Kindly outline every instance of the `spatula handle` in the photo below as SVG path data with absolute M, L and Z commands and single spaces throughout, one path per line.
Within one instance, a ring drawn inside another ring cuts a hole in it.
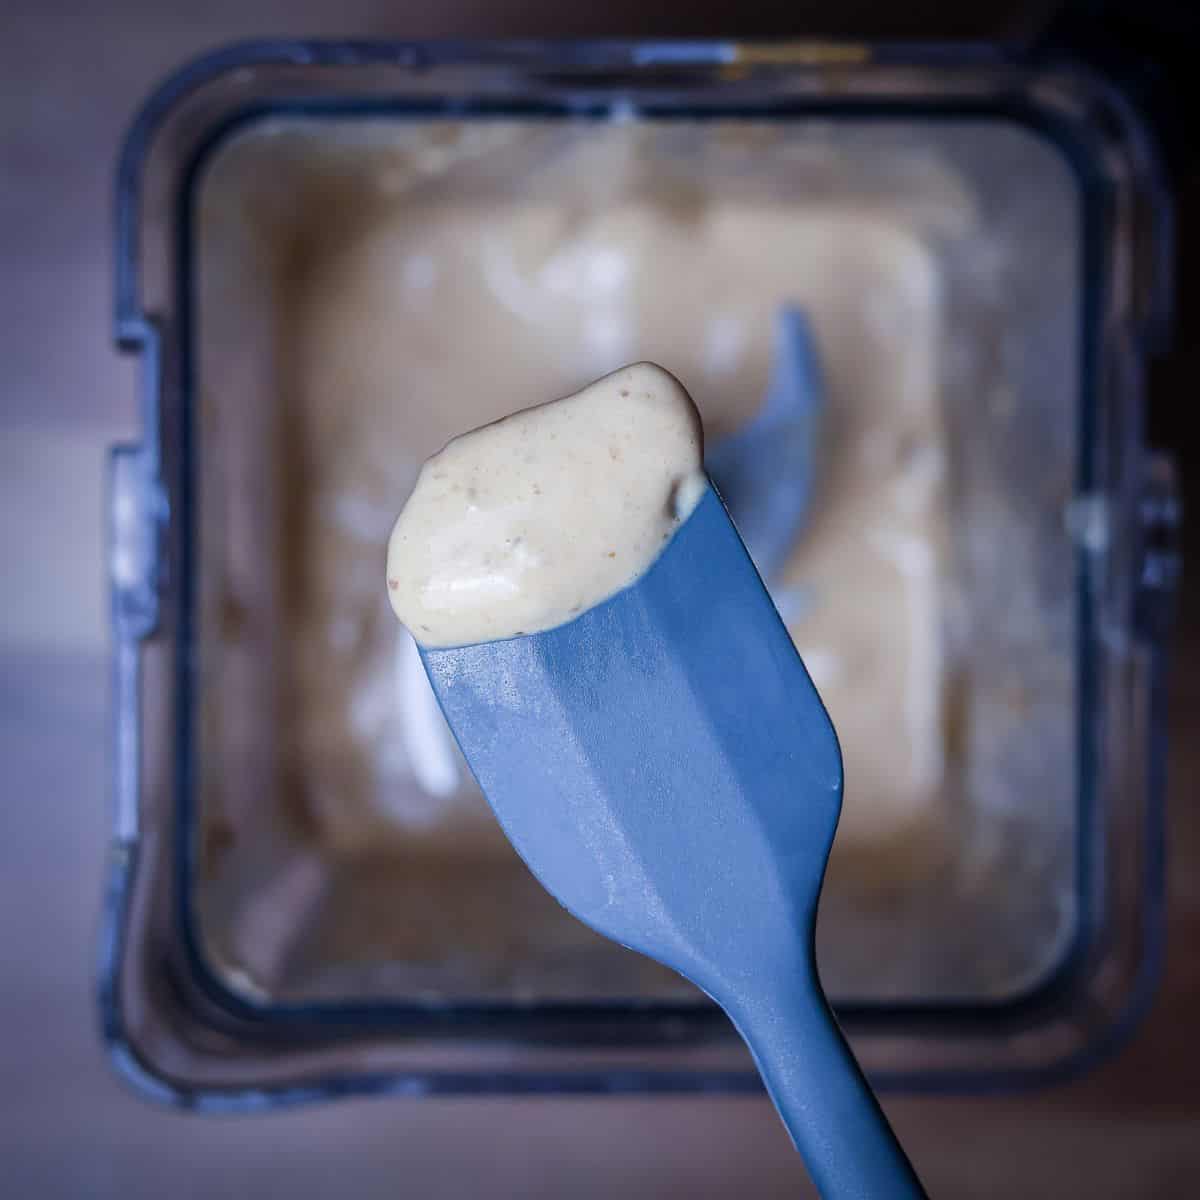
M 789 988 L 791 1003 L 781 1007 L 777 991 L 762 1003 L 739 1004 L 731 1013 L 754 1056 L 765 1085 L 823 1200 L 923 1200 L 925 1193 L 842 1034 L 813 974 L 800 988 Z

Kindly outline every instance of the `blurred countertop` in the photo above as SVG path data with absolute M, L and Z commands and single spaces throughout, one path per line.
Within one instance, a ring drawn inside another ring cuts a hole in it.
M 110 183 L 117 142 L 138 101 L 170 67 L 214 44 L 271 33 L 367 36 L 514 35 L 719 29 L 747 19 L 744 7 L 673 23 L 665 6 L 619 4 L 568 18 L 552 3 L 381 4 L 211 0 L 203 5 L 10 1 L 0 19 L 0 327 L 0 550 L 5 566 L 0 621 L 0 755 L 5 781 L 5 835 L 0 841 L 0 1150 L 6 1193 L 28 1197 L 172 1197 L 473 1196 L 783 1197 L 808 1194 L 802 1170 L 765 1099 L 357 1100 L 284 1115 L 205 1119 L 156 1109 L 132 1096 L 111 1072 L 99 1046 L 92 993 L 95 931 L 108 821 L 105 608 L 100 588 L 103 448 L 136 432 L 134 369 L 110 349 Z M 1077 1083 L 1034 1094 L 994 1099 L 888 1098 L 885 1104 L 933 1197 L 1189 1197 L 1200 1193 L 1200 827 L 1192 780 L 1200 776 L 1200 585 L 1185 574 L 1171 708 L 1169 946 L 1165 980 L 1150 1017 L 1122 1054 Z M 1183 436 L 1198 339 L 1187 213 L 1200 213 L 1200 187 L 1193 178 L 1184 189 L 1184 349 L 1154 376 L 1152 433 L 1180 453 L 1186 489 L 1197 499 L 1200 456 Z M 756 29 L 784 31 L 783 5 L 750 7 Z

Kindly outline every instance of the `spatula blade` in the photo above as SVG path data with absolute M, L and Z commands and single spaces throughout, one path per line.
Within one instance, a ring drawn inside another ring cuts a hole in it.
M 566 625 L 535 635 L 465 647 L 421 651 L 438 699 L 482 788 L 514 846 L 552 894 L 569 910 L 607 936 L 675 967 L 706 987 L 718 987 L 717 975 L 762 962 L 790 937 L 801 944 L 812 917 L 841 802 L 842 768 L 835 730 L 717 494 L 710 488 L 656 563 L 638 582 Z

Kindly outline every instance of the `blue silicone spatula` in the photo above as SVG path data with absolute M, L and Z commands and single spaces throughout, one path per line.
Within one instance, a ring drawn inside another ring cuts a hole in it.
M 833 726 L 719 496 L 710 487 L 656 562 L 635 583 L 566 624 L 540 633 L 461 647 L 420 651 L 430 680 L 463 753 L 511 842 L 542 884 L 572 913 L 602 934 L 667 964 L 695 982 L 721 1005 L 751 1048 L 760 1073 L 822 1197 L 920 1197 L 921 1187 L 834 1020 L 819 983 L 813 941 L 818 897 L 841 806 L 843 766 Z

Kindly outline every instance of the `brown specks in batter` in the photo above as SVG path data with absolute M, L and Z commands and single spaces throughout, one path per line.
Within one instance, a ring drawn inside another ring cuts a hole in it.
M 452 440 L 428 465 L 394 529 L 389 545 L 388 595 L 397 614 L 426 646 L 462 644 L 534 633 L 564 623 L 634 582 L 653 562 L 700 494 L 680 494 L 680 481 L 694 477 L 703 485 L 699 415 L 685 391 L 667 372 L 642 362 L 564 399 L 524 411 Z

